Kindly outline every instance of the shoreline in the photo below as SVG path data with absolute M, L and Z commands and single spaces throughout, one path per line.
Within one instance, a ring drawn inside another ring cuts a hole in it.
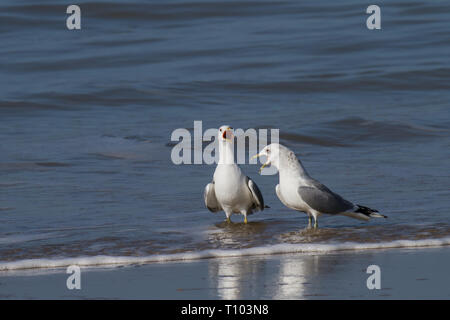
M 261 247 L 238 249 L 212 249 L 195 252 L 191 252 L 168 254 L 156 254 L 142 257 L 130 256 L 109 256 L 105 255 L 91 256 L 83 256 L 71 258 L 49 259 L 27 259 L 9 262 L 4 262 L 0 261 L 0 278 L 5 273 L 20 271 L 34 270 L 38 272 L 41 270 L 51 270 L 63 268 L 73 265 L 91 268 L 100 267 L 110 268 L 159 263 L 194 262 L 200 260 L 220 258 L 255 257 L 291 254 L 330 254 L 344 252 L 360 252 L 376 250 L 405 249 L 421 249 L 446 247 L 450 246 L 450 237 L 438 239 L 399 240 L 377 243 L 364 243 L 346 242 L 333 244 L 321 243 L 279 244 Z
M 299 253 L 264 256 L 233 257 L 176 262 L 144 264 L 110 268 L 81 268 L 81 290 L 70 290 L 65 286 L 69 276 L 64 269 L 52 269 L 45 272 L 26 272 L 0 276 L 0 299 L 195 299 L 399 299 L 450 299 L 450 280 L 447 273 L 450 262 L 450 246 L 422 249 L 424 248 L 378 250 L 351 252 L 337 252 L 322 254 L 303 254 Z M 381 290 L 369 290 L 365 284 L 369 275 L 366 267 L 376 264 L 381 268 Z

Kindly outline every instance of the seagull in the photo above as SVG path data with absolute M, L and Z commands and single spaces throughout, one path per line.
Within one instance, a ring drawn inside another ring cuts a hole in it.
M 314 219 L 314 228 L 318 229 L 318 218 L 321 214 L 342 215 L 366 221 L 373 217 L 381 218 L 388 218 L 378 213 L 378 211 L 364 206 L 354 204 L 333 192 L 320 182 L 310 177 L 301 163 L 290 149 L 280 144 L 273 143 L 264 147 L 259 154 L 252 157 L 255 158 L 266 156 L 267 160 L 260 169 L 260 174 L 262 169 L 268 165 L 272 165 L 277 168 L 279 175 L 279 183 L 276 187 L 276 193 L 281 202 L 287 207 L 299 211 L 307 213 L 308 217 L 308 228 L 311 228 L 312 216 Z
M 256 183 L 244 174 L 234 160 L 234 146 L 233 139 L 234 137 L 233 128 L 225 125 L 219 128 L 218 132 L 219 156 L 219 162 L 216 168 L 212 181 L 205 187 L 204 194 L 204 201 L 207 208 L 212 212 L 225 211 L 227 222 L 231 222 L 230 218 L 232 214 L 240 214 L 244 215 L 244 223 L 248 223 L 247 216 L 256 211 L 263 211 L 265 207 L 262 195 Z

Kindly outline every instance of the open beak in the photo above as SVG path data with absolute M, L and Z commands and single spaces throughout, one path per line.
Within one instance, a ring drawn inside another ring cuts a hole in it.
M 263 169 L 264 168 L 270 164 L 270 162 L 267 162 L 265 163 L 261 166 L 259 170 L 259 173 L 260 175 Z
M 262 169 L 270 164 L 270 161 L 268 161 L 262 165 L 259 170 L 259 174 L 261 174 Z M 254 155 L 251 159 L 260 158 L 258 157 L 265 156 L 264 154 L 263 154 L 258 154 Z
M 224 131 L 222 136 L 224 140 L 231 142 L 234 137 L 234 135 L 232 131 L 232 128 L 229 127 Z

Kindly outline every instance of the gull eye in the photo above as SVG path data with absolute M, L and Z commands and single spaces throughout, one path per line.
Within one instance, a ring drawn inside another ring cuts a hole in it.
M 270 153 L 270 149 L 268 147 L 267 152 L 268 153 Z
M 222 132 L 222 129 L 220 127 L 220 132 Z

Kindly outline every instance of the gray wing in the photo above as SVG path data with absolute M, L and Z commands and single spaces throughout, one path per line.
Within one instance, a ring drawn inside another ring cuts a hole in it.
M 212 182 L 208 184 L 205 188 L 204 193 L 204 201 L 207 208 L 212 212 L 217 212 L 223 209 L 221 207 L 217 200 L 215 193 L 215 184 L 213 180 Z
M 263 197 L 256 183 L 248 177 L 246 177 L 247 185 L 252 194 L 253 206 L 252 208 L 254 209 L 258 208 L 259 210 L 263 211 L 265 206 Z
M 322 213 L 335 214 L 342 213 L 353 209 L 354 205 L 337 194 L 334 193 L 321 183 L 314 181 L 312 186 L 301 186 L 298 188 L 298 192 L 302 199 L 304 201 L 313 209 L 317 211 Z

